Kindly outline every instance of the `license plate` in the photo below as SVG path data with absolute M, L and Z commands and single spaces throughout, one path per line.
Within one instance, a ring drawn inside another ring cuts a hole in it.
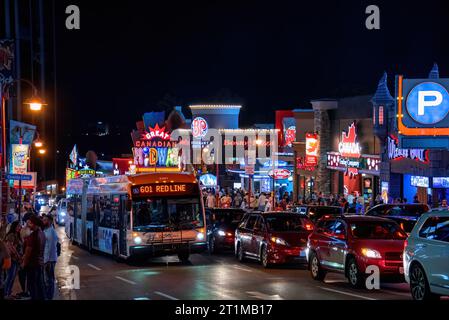
M 404 268 L 403 267 L 399 267 L 399 272 L 400 274 L 404 274 Z

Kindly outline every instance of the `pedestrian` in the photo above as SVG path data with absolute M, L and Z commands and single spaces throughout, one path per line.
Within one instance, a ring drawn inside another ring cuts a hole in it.
M 23 243 L 20 234 L 22 228 L 19 221 L 14 221 L 11 226 L 7 235 L 5 239 L 5 243 L 9 251 L 11 258 L 11 267 L 8 271 L 6 279 L 5 288 L 5 297 L 8 299 L 12 299 L 12 291 L 15 280 L 21 264 L 23 256 Z
M 46 215 L 43 219 L 45 239 L 44 262 L 44 274 L 45 286 L 46 300 L 52 300 L 54 295 L 55 279 L 55 267 L 57 260 L 57 245 L 59 241 L 58 236 L 54 228 L 53 224 L 54 220 L 51 215 Z
M 231 206 L 232 200 L 228 193 L 226 193 L 220 200 L 220 207 L 223 208 L 230 208 Z
M 36 216 L 32 215 L 27 221 L 27 224 L 32 233 L 26 238 L 24 246 L 24 255 L 22 264 L 22 268 L 26 270 L 27 284 L 32 300 L 45 300 L 44 280 L 43 278 L 44 272 L 43 268 L 44 266 L 45 234 L 42 230 L 43 224 L 41 220 Z
M 216 199 L 215 195 L 212 194 L 212 192 L 209 192 L 207 197 L 207 201 L 206 204 L 208 208 L 215 208 L 216 206 Z
M 11 267 L 11 260 L 9 252 L 5 244 L 1 239 L 0 242 L 0 300 L 4 300 L 5 294 L 5 274 L 7 270 Z
M 4 240 L 6 236 L 8 227 L 8 224 L 6 215 L 1 215 L 0 222 L 0 240 Z
M 241 195 L 240 192 L 237 192 L 234 198 L 234 204 L 233 206 L 237 208 L 239 208 L 241 206 L 242 200 L 243 200 Z
M 439 209 L 443 210 L 447 210 L 449 209 L 447 200 L 445 199 L 443 199 L 439 208 Z
M 420 203 L 418 196 L 419 195 L 415 195 L 414 198 L 413 203 Z
M 258 207 L 258 211 L 264 212 L 265 211 L 265 207 L 266 205 L 267 199 L 264 193 L 261 193 L 260 197 L 259 195 Z

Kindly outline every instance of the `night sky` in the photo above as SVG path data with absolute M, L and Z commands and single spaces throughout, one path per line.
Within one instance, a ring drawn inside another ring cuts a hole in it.
M 273 121 L 274 110 L 309 107 L 311 99 L 374 93 L 378 81 L 384 70 L 389 73 L 390 89 L 393 90 L 394 74 L 401 73 L 409 77 L 426 77 L 434 62 L 438 62 L 441 76 L 449 76 L 449 11 L 445 1 L 414 2 L 410 1 L 260 1 L 245 0 L 211 1 L 121 1 L 57 0 L 59 25 L 57 32 L 59 95 L 64 116 L 62 123 L 67 132 L 77 133 L 86 121 L 105 121 L 124 128 L 129 132 L 144 112 L 163 109 L 167 106 L 220 101 L 242 103 L 241 126 Z M 69 31 L 64 29 L 65 7 L 69 4 L 78 4 L 81 11 L 81 31 Z M 379 5 L 381 14 L 381 31 L 365 29 L 365 8 L 371 4 Z

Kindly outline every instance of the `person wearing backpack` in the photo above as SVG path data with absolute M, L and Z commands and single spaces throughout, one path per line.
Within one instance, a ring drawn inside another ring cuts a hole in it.
M 59 239 L 53 224 L 53 217 L 50 215 L 46 215 L 43 217 L 44 231 L 45 236 L 46 240 L 45 242 L 44 261 L 44 272 L 45 294 L 47 300 L 52 300 L 54 295 L 55 281 L 55 266 L 57 261 L 58 255 L 58 247 Z

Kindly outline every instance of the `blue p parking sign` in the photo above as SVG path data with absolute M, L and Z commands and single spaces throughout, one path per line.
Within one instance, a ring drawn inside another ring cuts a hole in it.
M 449 93 L 442 85 L 434 82 L 424 82 L 415 86 L 410 92 L 407 98 L 406 105 L 407 112 L 413 120 L 420 124 L 428 125 L 437 124 L 445 119 L 449 112 Z

